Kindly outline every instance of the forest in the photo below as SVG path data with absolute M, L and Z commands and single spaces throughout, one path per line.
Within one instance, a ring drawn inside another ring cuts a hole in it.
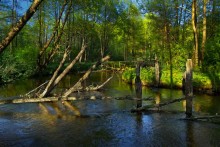
M 193 59 L 194 70 L 202 74 L 197 77 L 205 81 L 207 76 L 216 90 L 220 90 L 218 84 L 220 80 L 220 1 L 216 0 L 44 0 L 0 0 L 0 7 L 0 82 L 1 84 L 24 78 L 40 75 L 52 74 L 62 60 L 64 54 L 68 52 L 66 61 L 64 67 L 68 65 L 84 47 L 85 50 L 80 57 L 78 62 L 71 71 L 84 70 L 97 60 L 109 55 L 111 61 L 148 61 L 157 58 L 163 70 L 169 74 L 171 85 L 175 77 L 175 70 L 185 71 L 186 59 Z M 25 18 L 32 8 L 34 8 L 31 15 L 26 21 Z

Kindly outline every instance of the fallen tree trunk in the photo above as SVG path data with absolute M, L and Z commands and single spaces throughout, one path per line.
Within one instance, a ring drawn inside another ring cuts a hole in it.
M 78 99 L 75 97 L 65 97 L 67 98 L 61 97 L 48 97 L 46 98 L 24 98 L 14 99 L 0 100 L 0 104 L 11 104 L 26 103 L 35 103 L 44 102 L 48 102 L 61 101 L 59 100 L 66 101 L 73 101 Z
M 157 108 L 159 111 L 159 107 L 160 108 L 167 105 L 172 104 L 176 102 L 179 102 L 187 99 L 184 97 L 182 98 L 180 98 L 169 101 L 162 103 L 151 105 L 144 106 L 139 108 L 133 109 L 132 108 L 131 112 L 135 112 L 146 111 L 153 108 Z
M 128 96 L 122 97 L 109 97 L 103 96 L 99 94 L 94 94 L 96 95 L 91 95 L 87 96 L 85 95 L 81 97 L 82 96 L 76 97 L 75 96 L 69 97 L 55 97 L 57 96 L 51 97 L 39 98 L 19 97 L 15 97 L 8 99 L 4 99 L 0 100 L 0 105 L 3 104 L 13 104 L 30 103 L 37 103 L 46 102 L 50 102 L 63 101 L 61 102 L 67 101 L 84 100 L 99 100 L 108 99 L 125 100 L 139 100 L 141 99 L 135 98 L 133 98 L 129 96 L 129 99 Z M 154 100 L 154 99 L 150 97 L 148 98 L 143 98 L 142 100 Z

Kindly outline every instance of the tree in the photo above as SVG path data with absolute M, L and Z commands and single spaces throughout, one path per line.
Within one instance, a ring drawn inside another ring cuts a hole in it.
M 199 51 L 198 46 L 199 48 L 198 44 L 199 45 L 198 35 L 197 24 L 197 0 L 193 0 L 192 3 L 192 24 L 194 39 L 194 58 L 195 62 L 194 60 L 194 65 L 197 66 L 199 65 Z
M 19 21 L 10 31 L 7 36 L 0 44 L 0 55 L 4 50 L 10 43 L 13 39 L 22 29 L 28 21 L 33 15 L 36 11 L 38 7 L 43 0 L 34 0 L 32 4 L 25 14 L 22 17 Z
M 206 11 L 206 7 L 208 0 L 203 0 L 203 28 L 202 35 L 203 33 L 202 40 L 202 44 L 201 49 L 202 47 L 201 52 L 201 59 L 202 63 L 204 59 L 204 55 L 206 42 L 207 34 L 206 36 L 207 32 L 207 28 L 206 30 L 207 26 Z

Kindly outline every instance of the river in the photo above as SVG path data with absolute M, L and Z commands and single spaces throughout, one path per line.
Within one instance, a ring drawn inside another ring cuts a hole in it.
M 180 102 L 163 107 L 161 113 L 149 112 L 141 114 L 131 113 L 130 110 L 136 106 L 136 101 L 132 100 L 117 100 L 113 98 L 99 100 L 78 100 L 70 102 L 72 106 L 80 111 L 81 116 L 76 116 L 74 112 L 64 106 L 61 102 L 40 104 L 36 103 L 16 104 L 12 104 L 0 105 L 0 146 L 121 146 L 125 147 L 130 146 L 170 146 L 220 146 L 220 123 L 216 123 L 196 121 L 186 121 L 180 119 L 185 117 L 184 111 L 185 109 L 185 102 Z M 114 74 L 113 79 L 105 86 L 103 91 L 99 92 L 76 93 L 77 96 L 82 95 L 86 96 L 97 95 L 101 95 L 107 97 L 116 97 L 130 95 L 135 97 L 135 91 L 133 87 L 123 82 L 120 77 L 120 74 Z M 198 93 L 193 100 L 193 113 L 197 115 L 209 115 L 220 114 L 220 97 L 199 94 Z M 0 87 L 0 98 L 9 97 L 24 94 L 44 82 L 46 78 L 33 79 L 17 81 L 16 83 L 8 84 Z M 156 103 L 162 102 L 176 98 L 179 98 L 183 96 L 182 90 L 155 89 L 143 87 L 142 92 L 142 98 L 151 97 L 155 98 Z M 96 72 L 91 75 L 89 79 L 84 84 L 88 85 L 93 84 L 100 84 L 111 76 L 113 73 L 105 72 Z M 56 93 L 64 92 L 62 91 L 70 86 L 81 76 L 73 74 L 66 77 L 64 81 L 58 85 Z M 144 101 L 143 106 L 153 102 L 148 101 Z

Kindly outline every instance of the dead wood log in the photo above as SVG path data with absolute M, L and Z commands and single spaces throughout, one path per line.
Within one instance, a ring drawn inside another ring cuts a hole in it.
M 22 29 L 29 20 L 34 14 L 39 6 L 43 0 L 34 0 L 32 3 L 32 4 L 28 10 L 26 12 L 21 18 L 16 25 L 12 28 L 11 29 L 7 36 L 0 44 L 0 55 L 3 51 L 10 43 L 14 38 Z
M 86 45 L 84 44 L 84 40 L 82 44 L 81 50 L 75 58 L 64 70 L 59 76 L 58 75 L 54 81 L 53 79 L 52 85 L 51 83 L 49 87 L 48 85 L 48 88 L 40 95 L 40 99 L 41 98 L 48 96 L 50 93 L 57 85 L 69 72 L 75 64 L 83 54 L 86 48 Z
M 105 82 L 100 85 L 98 85 L 94 87 L 95 86 L 90 86 L 85 88 L 86 91 L 95 91 L 100 89 L 108 83 L 113 77 L 113 76 L 109 78 L 105 81 Z
M 0 101 L 0 105 L 3 104 L 13 104 L 30 103 L 37 103 L 46 102 L 50 102 L 63 101 L 61 102 L 67 101 L 84 100 L 96 100 L 109 99 L 113 97 L 107 97 L 99 95 L 92 95 L 90 96 L 83 96 L 77 97 L 73 96 L 69 97 L 53 97 L 37 98 L 39 97 L 31 98 L 26 97 L 24 98 L 17 98 L 5 99 L 1 99 Z
M 156 100 L 154 98 L 150 96 L 151 97 L 143 98 L 138 98 L 128 95 L 127 96 L 121 97 L 115 97 L 116 100 L 138 100 L 147 101 L 151 101 Z
M 108 99 L 125 100 L 140 100 L 139 98 L 133 98 L 129 96 L 121 97 L 114 97 L 98 95 L 94 94 L 96 95 L 85 96 L 75 97 L 76 96 L 68 97 L 53 97 L 37 98 L 29 98 L 27 97 L 23 98 L 19 97 L 15 97 L 8 99 L 1 99 L 0 101 L 0 105 L 3 104 L 13 104 L 30 103 L 36 103 L 51 102 L 62 101 L 62 104 L 64 101 L 68 101 L 83 100 L 99 100 Z M 151 97 L 147 97 L 149 98 L 142 98 L 141 100 L 155 100 Z
M 131 110 L 131 112 L 134 112 L 147 111 L 150 109 L 151 109 L 155 108 L 159 110 L 159 108 L 160 108 L 167 105 L 172 104 L 176 102 L 179 102 L 187 99 L 184 97 L 182 98 L 180 98 L 169 101 L 162 103 L 157 104 L 149 105 L 134 109 Z
M 47 92 L 48 90 L 54 82 L 57 77 L 58 74 L 60 70 L 63 66 L 65 62 L 69 52 L 70 51 L 68 51 L 70 47 L 69 45 L 67 49 L 66 49 L 61 62 L 60 63 L 58 67 L 54 73 L 52 77 L 44 90 L 42 94 L 41 93 L 39 97 L 41 98 L 44 97 L 44 96 Z
M 77 83 L 64 93 L 63 97 L 68 97 L 72 92 L 76 91 L 76 90 L 81 88 L 81 83 L 88 78 L 92 71 L 93 70 L 96 68 L 102 63 L 110 59 L 110 56 L 107 56 L 101 59 L 101 60 L 97 62 L 88 70 L 87 71 L 78 81 Z
M 0 100 L 0 104 L 11 104 L 26 103 L 33 103 L 48 102 L 52 102 L 61 100 L 61 98 L 59 97 L 48 97 L 46 98 L 26 98 L 12 99 Z M 77 99 L 76 97 L 65 97 L 67 98 L 62 98 L 62 101 L 73 101 Z
M 39 86 L 30 91 L 23 96 L 21 97 L 28 96 L 32 93 L 36 91 L 42 87 L 49 82 L 47 81 L 45 82 Z

